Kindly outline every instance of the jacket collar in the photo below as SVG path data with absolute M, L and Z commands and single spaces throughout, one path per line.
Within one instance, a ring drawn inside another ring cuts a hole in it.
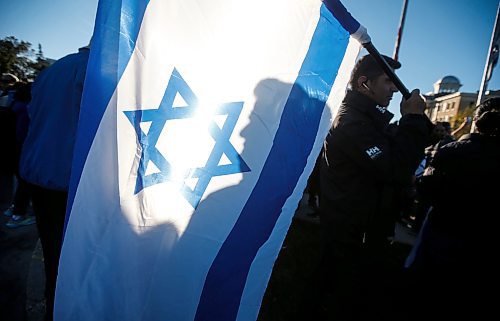
M 378 106 L 376 102 L 370 98 L 354 90 L 349 90 L 346 94 L 344 101 L 344 105 L 357 110 L 368 117 L 374 121 L 376 125 L 382 128 L 386 127 L 394 116 L 395 115 L 390 112 L 385 108 Z

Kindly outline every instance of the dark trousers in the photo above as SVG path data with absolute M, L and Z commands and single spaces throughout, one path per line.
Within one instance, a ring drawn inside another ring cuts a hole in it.
M 17 187 L 15 193 L 13 205 L 14 205 L 13 214 L 18 215 L 23 215 L 27 214 L 27 211 L 31 197 L 31 193 L 29 184 L 16 173 L 17 181 Z
M 47 189 L 39 186 L 31 185 L 33 210 L 35 214 L 37 226 L 43 250 L 46 281 L 45 291 L 46 301 L 46 320 L 52 320 L 57 275 L 58 271 L 59 258 L 61 250 L 67 200 L 68 192 Z
M 308 204 L 316 210 L 317 208 L 316 199 L 317 197 L 319 202 L 320 190 L 320 166 L 321 156 L 321 152 L 317 159 L 315 165 L 311 174 L 307 182 L 307 189 L 309 197 L 308 202 Z
M 356 321 L 383 321 L 400 320 L 401 314 L 397 311 L 399 307 L 397 296 L 404 292 L 403 289 L 398 289 L 398 281 L 402 279 L 403 261 L 396 258 L 393 254 L 392 244 L 388 242 L 381 242 L 377 244 L 350 244 L 339 242 L 329 242 L 323 250 L 323 257 L 318 275 L 320 280 L 318 290 L 320 307 L 316 308 L 322 313 L 315 320 Z

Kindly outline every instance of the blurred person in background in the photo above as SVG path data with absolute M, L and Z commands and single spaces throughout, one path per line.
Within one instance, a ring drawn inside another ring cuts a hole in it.
M 500 191 L 500 97 L 485 100 L 476 110 L 474 120 L 477 131 L 439 148 L 425 172 L 419 185 L 419 193 L 431 207 L 416 244 L 407 262 L 417 298 L 419 308 L 415 310 L 414 320 L 421 320 L 431 316 L 444 320 L 462 319 L 475 320 L 487 320 L 495 311 L 496 303 L 490 293 L 496 290 L 497 267 L 491 262 L 498 248 L 498 240 L 495 221 L 498 211 L 498 198 Z

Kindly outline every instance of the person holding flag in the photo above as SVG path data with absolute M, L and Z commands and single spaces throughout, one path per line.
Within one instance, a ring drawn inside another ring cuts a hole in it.
M 393 82 L 370 54 L 359 59 L 351 75 L 350 87 L 335 119 L 326 140 L 321 168 L 321 189 L 320 220 L 322 229 L 324 250 L 321 269 L 323 275 L 324 295 L 322 304 L 327 317 L 337 320 L 391 320 L 393 309 L 390 305 L 390 294 L 398 270 L 403 268 L 403 264 L 395 264 L 390 256 L 396 221 L 399 215 L 403 189 L 411 182 L 411 177 L 424 155 L 424 151 L 433 125 L 424 114 L 425 104 L 418 90 L 414 90 L 409 98 L 401 103 L 401 118 L 398 125 L 388 124 L 393 116 L 386 108 L 397 89 Z M 402 65 L 388 56 L 383 56 L 388 65 L 394 70 Z

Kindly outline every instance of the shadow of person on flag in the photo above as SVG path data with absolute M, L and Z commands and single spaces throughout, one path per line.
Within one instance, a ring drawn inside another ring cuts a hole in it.
M 325 121 L 329 124 L 331 112 L 323 99 L 329 96 L 310 97 L 324 90 L 317 84 L 318 77 L 300 75 L 293 85 L 276 79 L 266 79 L 259 82 L 254 90 L 255 101 L 248 113 L 248 120 L 239 133 L 233 132 L 232 141 L 250 170 L 241 174 L 216 178 L 228 180 L 227 186 L 205 196 L 196 211 L 210 213 L 210 217 L 195 214 L 180 241 L 206 226 L 217 231 L 218 237 L 208 240 L 213 256 L 208 269 L 196 312 L 195 320 L 232 320 L 238 318 L 257 319 L 262 300 L 275 262 L 320 149 L 323 139 L 320 133 Z M 244 145 L 236 145 L 240 138 Z

